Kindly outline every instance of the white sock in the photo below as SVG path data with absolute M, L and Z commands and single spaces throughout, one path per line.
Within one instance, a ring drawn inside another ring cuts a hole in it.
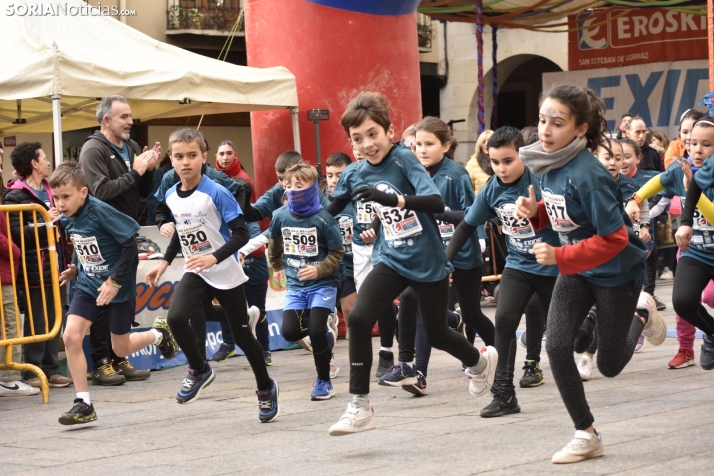
M 390 354 L 393 350 L 393 347 L 380 347 L 380 351 L 390 352 Z
M 76 395 L 77 398 L 81 398 L 84 402 L 85 404 L 90 405 L 91 405 L 90 395 L 89 392 L 77 392 Z
M 481 356 L 480 354 L 478 362 L 473 366 L 469 369 L 474 373 L 480 374 L 485 368 L 487 363 L 485 357 L 484 359 L 482 354 Z
M 353 404 L 361 408 L 369 410 L 370 408 L 369 402 L 368 395 L 362 395 L 354 394 L 353 397 Z
M 155 337 L 154 344 L 158 344 L 161 340 L 163 337 L 163 335 L 158 329 L 152 328 L 149 331 L 153 333 Z

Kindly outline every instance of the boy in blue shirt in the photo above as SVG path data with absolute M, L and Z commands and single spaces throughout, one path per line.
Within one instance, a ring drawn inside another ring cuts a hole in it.
M 105 305 L 107 309 L 113 350 L 121 358 L 155 343 L 166 360 L 176 356 L 178 347 L 163 317 L 156 318 L 153 328 L 146 332 L 130 333 L 131 325 L 134 319 L 136 288 L 135 280 L 138 263 L 138 251 L 135 236 L 140 227 L 134 220 L 88 194 L 84 173 L 76 162 L 66 162 L 58 167 L 50 179 L 50 185 L 62 225 L 72 240 L 79 266 L 73 264 L 60 274 L 60 285 L 64 284 L 77 277 L 77 286 L 68 313 L 64 337 L 68 365 L 78 395 L 71 410 L 61 415 L 58 421 L 64 425 L 87 423 L 96 420 L 97 416 L 89 396 L 86 376 L 87 366 L 81 342 Z
M 270 228 L 269 256 L 277 281 L 287 276 L 287 290 L 284 308 L 282 332 L 286 340 L 296 342 L 309 335 L 318 378 L 314 383 L 311 400 L 325 400 L 334 396 L 334 389 L 330 380 L 331 347 L 328 340 L 327 327 L 328 318 L 336 303 L 337 289 L 341 284 L 340 264 L 344 255 L 343 240 L 338 222 L 321 205 L 318 197 L 317 172 L 315 168 L 305 163 L 299 163 L 289 168 L 286 173 L 288 205 L 273 216 Z

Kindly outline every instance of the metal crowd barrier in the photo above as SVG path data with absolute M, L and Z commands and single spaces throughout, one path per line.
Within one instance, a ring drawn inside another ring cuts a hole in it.
M 9 337 L 6 332 L 4 305 L 0 305 L 0 347 L 5 347 L 5 361 L 0 363 L 0 370 L 28 370 L 33 372 L 40 378 L 43 403 L 49 403 L 49 388 L 47 378 L 41 369 L 34 365 L 12 361 L 12 346 L 28 344 L 52 340 L 58 333 L 63 322 L 60 296 L 57 251 L 55 245 L 58 241 L 58 229 L 53 223 L 46 209 L 36 203 L 26 205 L 0 205 L 0 212 L 5 215 L 6 227 L 5 231 L 9 244 L 8 249 L 13 291 L 15 316 L 17 335 Z M 39 269 L 44 316 L 44 327 L 39 329 L 35 328 L 29 290 L 27 271 L 28 250 L 34 250 Z M 26 237 L 23 226 L 20 243 L 16 243 L 21 251 L 20 266 L 23 278 L 22 282 L 17 282 L 18 278 L 14 270 L 15 262 L 12 250 L 13 241 L 11 231 L 9 214 L 16 211 L 22 224 L 24 214 L 32 213 L 34 228 L 34 236 Z M 48 255 L 50 262 L 53 302 L 47 303 L 40 243 L 40 233 L 46 233 L 48 246 L 44 250 Z M 26 300 L 26 319 L 29 319 L 30 335 L 22 335 L 23 324 L 19 310 L 18 289 L 24 289 Z M 54 326 L 49 329 L 47 309 L 48 305 L 54 306 Z M 43 217 L 45 223 L 38 223 L 38 213 Z M 0 283 L 7 286 L 11 283 Z

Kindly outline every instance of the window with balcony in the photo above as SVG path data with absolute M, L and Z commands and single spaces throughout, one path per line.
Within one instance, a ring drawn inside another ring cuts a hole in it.
M 167 21 L 167 35 L 176 34 L 197 34 L 223 36 L 230 35 L 235 23 L 240 21 L 235 35 L 243 36 L 244 26 L 241 15 L 244 0 L 168 0 Z

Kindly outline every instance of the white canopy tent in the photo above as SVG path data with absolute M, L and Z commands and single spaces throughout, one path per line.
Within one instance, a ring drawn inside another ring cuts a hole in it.
M 102 97 L 117 94 L 126 96 L 132 108 L 133 118 L 145 121 L 155 118 L 290 108 L 293 115 L 293 131 L 296 150 L 300 151 L 297 115 L 298 100 L 295 77 L 284 67 L 258 68 L 238 66 L 202 56 L 155 40 L 109 16 L 71 15 L 82 7 L 87 12 L 87 4 L 80 0 L 57 2 L 49 0 L 33 0 L 34 4 L 42 4 L 38 11 L 51 12 L 55 15 L 0 15 L 0 30 L 3 34 L 0 74 L 0 134 L 31 132 L 54 132 L 55 161 L 62 161 L 62 130 L 72 130 L 97 126 L 96 105 Z M 57 7 L 66 4 L 64 12 Z

